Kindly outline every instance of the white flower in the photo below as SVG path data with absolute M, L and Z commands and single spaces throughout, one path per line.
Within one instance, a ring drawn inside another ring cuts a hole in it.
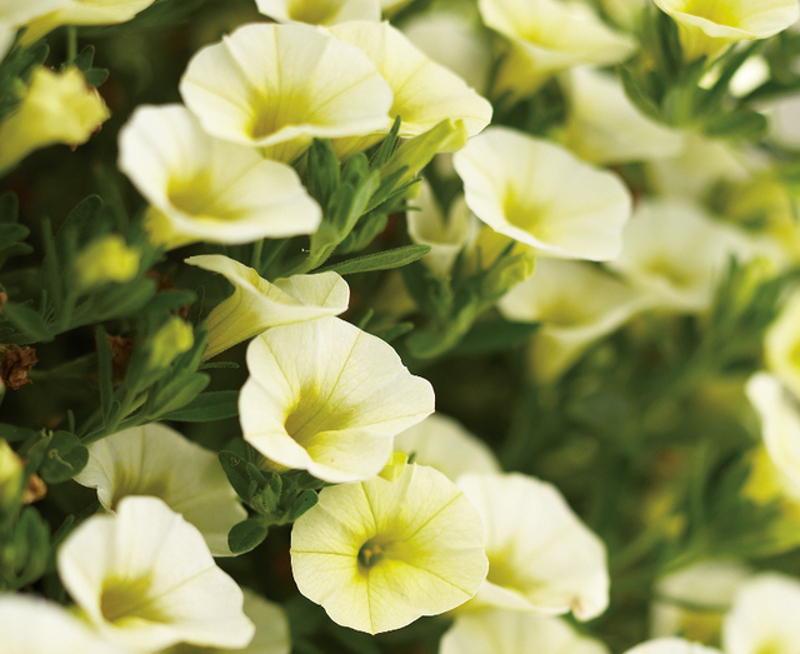
M 629 650 L 624 654 L 722 654 L 720 650 L 704 646 L 699 643 L 691 642 L 681 638 L 661 638 L 647 641 Z
M 478 510 L 485 526 L 485 547 L 489 563 L 487 579 L 467 608 L 495 607 L 555 615 L 572 611 L 578 620 L 588 620 L 600 615 L 608 605 L 609 581 L 604 544 L 572 511 L 556 488 L 550 484 L 518 473 L 500 474 L 470 474 L 460 477 L 458 485 Z
M 493 610 L 459 615 L 452 626 L 444 635 L 441 641 L 439 654 L 549 654 L 609 654 L 609 650 L 601 641 L 581 635 L 562 618 L 501 610 Z
M 233 526 L 247 517 L 215 454 L 188 440 L 175 430 L 160 424 L 150 424 L 125 430 L 100 440 L 89 447 L 90 458 L 86 466 L 74 479 L 82 485 L 97 489 L 99 502 L 107 511 L 114 511 L 122 499 L 130 495 L 150 495 L 160 498 L 174 511 L 181 514 L 202 533 L 214 556 L 231 556 L 226 537 Z
M 481 519 L 459 489 L 441 473 L 429 467 L 405 464 L 403 456 L 401 461 L 388 466 L 382 475 L 361 483 L 339 485 L 322 489 L 318 503 L 298 519 L 293 527 L 291 551 L 293 576 L 301 593 L 324 608 L 334 622 L 361 631 L 376 633 L 401 628 L 423 615 L 434 615 L 454 608 L 473 596 L 485 577 L 487 565 L 482 545 Z
M 2 634 L 2 654 L 126 654 L 126 652 L 103 640 L 80 620 L 61 605 L 28 595 L 4 593 L 0 598 L 0 634 Z
M 228 648 L 245 647 L 253 637 L 254 627 L 242 611 L 243 593 L 234 581 L 216 565 L 200 532 L 157 497 L 126 497 L 118 504 L 116 514 L 90 517 L 69 535 L 57 552 L 58 571 L 65 588 L 89 621 L 105 639 L 128 649 L 149 650 L 161 649 L 180 642 Z
M 167 105 L 160 107 L 140 107 L 120 133 L 120 167 L 152 206 L 145 220 L 145 226 L 154 242 L 173 248 L 197 241 L 231 244 L 249 243 L 266 237 L 279 238 L 314 232 L 320 224 L 322 211 L 319 206 L 307 193 L 295 171 L 285 164 L 264 160 L 255 150 L 209 137 L 203 130 L 195 118 L 181 105 Z
M 622 230 L 630 215 L 632 202 L 630 193 L 620 179 L 611 172 L 599 170 L 579 160 L 561 146 L 503 127 L 491 127 L 469 141 L 466 147 L 454 156 L 454 166 L 464 182 L 466 202 L 477 217 L 499 233 L 536 248 L 550 256 L 596 260 L 608 260 L 617 256 L 622 246 Z
M 592 344 L 617 329 L 635 313 L 646 306 L 646 298 L 639 292 L 591 264 L 583 262 L 539 259 L 532 276 L 514 287 L 497 303 L 501 313 L 510 321 L 533 322 L 541 321 L 543 326 L 534 334 L 531 346 L 531 361 L 534 373 L 539 379 L 552 380 L 566 370 Z
M 243 386 L 239 399 L 240 419 L 245 440 L 271 461 L 286 467 L 306 470 L 319 479 L 336 483 L 368 479 L 382 470 L 391 453 L 393 436 L 434 412 L 433 390 L 429 382 L 409 373 L 394 350 L 385 342 L 338 318 L 326 317 L 314 321 L 272 328 L 252 341 L 247 350 L 247 365 L 251 376 Z
M 180 91 L 187 105 L 210 134 L 226 140 L 260 148 L 265 156 L 290 162 L 306 149 L 314 137 L 329 138 L 366 135 L 385 129 L 389 121 L 388 112 L 393 102 L 393 93 L 367 56 L 354 47 L 317 28 L 299 24 L 253 24 L 239 28 L 221 42 L 204 48 L 192 58 L 180 83 Z
M 800 612 L 800 580 L 783 574 L 766 572 L 757 575 L 740 587 L 735 599 L 734 606 L 725 618 L 722 642 L 725 654 L 796 654 L 800 641 L 800 621 L 796 618 Z
M 628 98 L 618 78 L 586 67 L 572 69 L 569 79 L 568 92 L 570 97 L 566 139 L 566 145 L 583 159 L 598 164 L 615 164 L 677 156 L 684 148 L 684 135 L 643 115 Z
M 454 419 L 439 413 L 434 413 L 418 424 L 397 435 L 394 442 L 394 449 L 410 455 L 414 454 L 413 462 L 435 468 L 454 481 L 463 474 L 469 472 L 500 472 L 501 468 L 494 454 L 487 444 L 468 431 Z
M 234 294 L 212 309 L 206 320 L 206 327 L 210 333 L 204 358 L 210 358 L 234 345 L 259 334 L 272 327 L 311 320 L 326 316 L 338 315 L 347 310 L 349 301 L 349 287 L 342 277 L 333 271 L 308 275 L 297 275 L 276 280 L 272 283 L 260 277 L 255 270 L 223 255 L 198 255 L 185 259 L 186 263 L 224 275 L 234 287 Z
M 319 25 L 330 25 L 357 20 L 379 21 L 381 12 L 380 6 L 377 0 L 255 0 L 259 11 L 279 22 L 298 22 Z

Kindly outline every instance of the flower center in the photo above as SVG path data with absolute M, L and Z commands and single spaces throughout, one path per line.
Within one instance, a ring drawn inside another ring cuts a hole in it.
M 362 571 L 367 571 L 384 559 L 391 544 L 384 542 L 377 542 L 376 539 L 370 539 L 363 544 L 359 550 L 357 558 L 359 567 Z
M 118 625 L 132 619 L 138 619 L 153 622 L 165 623 L 170 621 L 169 617 L 159 608 L 150 596 L 151 578 L 145 578 L 132 580 L 112 578 L 105 581 L 103 585 L 100 600 L 100 609 L 104 618 L 110 622 Z

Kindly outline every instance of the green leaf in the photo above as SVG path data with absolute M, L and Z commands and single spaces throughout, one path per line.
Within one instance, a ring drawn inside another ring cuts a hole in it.
M 98 326 L 96 333 L 96 345 L 98 356 L 98 367 L 100 399 L 101 412 L 105 421 L 109 421 L 111 414 L 111 408 L 113 396 L 112 372 L 112 365 L 113 355 L 109 341 L 105 330 L 102 326 Z
M 268 529 L 262 519 L 254 518 L 250 518 L 239 523 L 233 526 L 228 535 L 228 544 L 231 550 L 235 554 L 240 554 L 248 552 L 252 550 L 264 541 L 268 533 Z
M 109 70 L 101 68 L 92 68 L 84 73 L 87 83 L 94 87 L 98 87 L 104 83 L 109 77 Z
M 39 472 L 42 477 L 47 483 L 56 484 L 69 480 L 79 473 L 88 462 L 89 454 L 88 450 L 75 435 L 65 431 L 56 431 L 44 456 Z
M 111 225 L 104 222 L 101 217 L 104 206 L 103 200 L 98 195 L 92 195 L 87 197 L 76 206 L 68 215 L 55 237 L 58 254 L 63 262 L 70 261 L 74 256 L 77 249 L 110 230 Z
M 13 534 L 10 545 L 5 548 L 4 556 L 5 562 L 11 560 L 13 570 L 0 570 L 0 581 L 11 572 L 15 578 L 12 582 L 10 590 L 17 590 L 37 580 L 46 570 L 49 553 L 49 528 L 47 524 L 33 507 L 27 507 L 21 514 Z
M 625 91 L 629 99 L 646 115 L 661 122 L 661 110 L 654 100 L 650 97 L 644 89 L 635 79 L 629 70 L 625 68 L 620 68 L 619 73 Z
M 342 275 L 393 269 L 410 264 L 426 255 L 432 248 L 428 245 L 410 245 L 386 251 L 352 259 L 320 269 L 316 272 L 334 271 Z
M 0 250 L 4 250 L 13 246 L 18 242 L 23 240 L 29 235 L 30 231 L 26 226 L 14 223 L 4 223 L 0 222 Z
M 312 490 L 306 490 L 300 494 L 292 504 L 289 510 L 288 517 L 288 521 L 293 522 L 314 506 L 318 501 L 319 497 L 317 493 Z
M 765 134 L 768 128 L 768 122 L 765 116 L 755 111 L 745 109 L 720 115 L 708 121 L 705 126 L 706 134 L 713 137 L 738 138 L 749 140 L 758 140 Z
M 156 314 L 160 316 L 173 311 L 177 311 L 188 305 L 192 304 L 196 301 L 197 296 L 194 292 L 186 290 L 172 290 L 158 292 L 146 305 L 143 309 L 144 312 Z
M 0 224 L 15 224 L 18 220 L 18 201 L 16 195 L 12 192 L 7 192 L 0 195 Z
M 33 438 L 35 438 L 39 433 L 35 430 L 5 423 L 0 423 L 0 438 L 5 440 L 9 443 L 17 442 Z
M 219 459 L 223 469 L 229 481 L 236 492 L 242 500 L 249 503 L 250 499 L 250 492 L 251 478 L 247 471 L 247 461 L 233 452 L 226 450 L 222 450 L 219 454 Z
M 192 422 L 207 422 L 238 416 L 238 391 L 217 391 L 204 393 L 199 395 L 182 409 L 163 415 L 160 419 Z
M 149 416 L 153 419 L 161 419 L 162 416 L 182 409 L 191 403 L 205 388 L 210 382 L 210 376 L 204 373 L 193 372 L 181 375 L 167 384 L 158 391 L 153 402 L 153 408 L 149 410 Z
M 55 336 L 39 313 L 28 306 L 11 302 L 7 302 L 4 306 L 3 314 L 11 323 L 25 338 L 24 342 L 48 342 L 54 340 Z
M 484 320 L 476 323 L 452 351 L 455 355 L 467 355 L 482 354 L 510 349 L 527 341 L 539 328 L 542 323 L 512 322 L 501 320 Z

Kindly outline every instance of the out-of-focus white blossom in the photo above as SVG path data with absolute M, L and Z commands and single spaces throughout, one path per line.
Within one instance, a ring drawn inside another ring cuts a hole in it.
M 318 25 L 331 25 L 351 21 L 363 20 L 380 21 L 381 9 L 377 0 L 256 0 L 256 4 L 260 12 L 279 22 L 297 22 Z

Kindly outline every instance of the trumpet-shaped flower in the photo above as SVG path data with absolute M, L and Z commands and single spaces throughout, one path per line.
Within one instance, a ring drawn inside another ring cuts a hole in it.
M 699 643 L 689 641 L 682 638 L 660 638 L 647 641 L 629 650 L 624 654 L 723 654 L 719 649 L 704 646 Z
M 259 11 L 279 22 L 297 22 L 318 25 L 332 25 L 350 21 L 367 20 L 376 22 L 380 20 L 381 10 L 378 0 L 255 0 Z
M 70 67 L 59 74 L 41 66 L 34 74 L 30 87 L 19 108 L 0 125 L 0 172 L 13 166 L 34 150 L 58 143 L 77 145 L 84 143 L 109 116 L 108 109 L 96 90 L 89 87 L 81 71 L 75 67 Z
M 206 327 L 210 333 L 204 358 L 210 358 L 234 345 L 259 334 L 272 327 L 311 320 L 325 316 L 339 315 L 347 309 L 349 301 L 349 287 L 341 276 L 333 272 L 327 272 L 310 275 L 298 275 L 277 280 L 273 283 L 261 278 L 255 270 L 223 255 L 199 255 L 185 259 L 186 263 L 224 275 L 234 286 L 234 294 L 212 309 L 206 320 Z
M 247 365 L 251 375 L 242 388 L 239 401 L 240 419 L 245 440 L 271 461 L 285 467 L 306 470 L 317 478 L 334 483 L 365 480 L 379 473 L 391 454 L 393 436 L 433 413 L 434 397 L 430 383 L 409 373 L 394 350 L 383 341 L 338 318 L 326 317 L 317 320 L 272 328 L 252 341 L 247 350 Z
M 508 320 L 530 322 L 542 321 L 542 326 L 536 333 L 531 344 L 531 361 L 534 374 L 541 379 L 552 380 L 562 373 L 587 349 L 595 342 L 614 331 L 645 306 L 645 299 L 642 294 L 591 264 L 582 262 L 539 259 L 532 277 L 511 289 L 497 304 L 501 312 Z
M 796 0 L 698 0 L 654 0 L 656 5 L 677 22 L 685 60 L 691 61 L 705 55 L 714 56 L 723 48 L 730 44 L 745 40 L 762 39 L 772 36 L 792 25 L 800 14 Z
M 486 575 L 487 563 L 483 550 L 481 520 L 462 492 L 441 473 L 430 467 L 393 463 L 379 476 L 364 482 L 331 487 L 321 490 L 318 503 L 296 521 L 292 531 L 291 555 L 293 576 L 301 593 L 324 608 L 334 622 L 361 631 L 376 633 L 401 628 L 423 615 L 434 615 L 455 608 L 473 596 Z
M 125 650 L 118 648 L 102 639 L 88 628 L 82 621 L 60 605 L 28 595 L 14 594 L 3 594 L 0 598 L 0 633 L 2 633 L 2 654 L 126 654 Z
M 414 455 L 413 462 L 433 467 L 443 473 L 454 482 L 463 474 L 470 472 L 501 472 L 500 465 L 492 451 L 485 443 L 468 431 L 454 419 L 439 413 L 434 413 L 418 424 L 397 435 L 394 442 L 394 450 Z
M 494 607 L 556 615 L 572 611 L 578 620 L 588 620 L 601 614 L 608 605 L 609 582 L 605 547 L 601 540 L 580 521 L 554 486 L 518 473 L 504 474 L 469 474 L 461 476 L 457 483 L 477 509 L 485 526 L 485 547 L 489 562 L 488 577 L 467 609 Z
M 200 530 L 214 556 L 231 556 L 227 541 L 227 534 L 233 526 L 247 517 L 215 454 L 193 443 L 171 428 L 158 424 L 128 429 L 90 445 L 88 465 L 74 478 L 79 484 L 97 489 L 99 502 L 107 511 L 114 511 L 123 498 L 132 495 L 148 495 L 160 498 L 174 511 Z
M 570 102 L 566 138 L 567 147 L 584 159 L 597 164 L 616 164 L 634 161 L 646 161 L 651 159 L 677 156 L 683 151 L 685 139 L 684 135 L 654 121 L 640 112 L 628 98 L 618 78 L 584 67 L 571 71 L 569 88 Z
M 23 38 L 23 43 L 31 43 L 40 38 L 52 30 L 63 25 L 105 25 L 116 24 L 128 21 L 141 11 L 153 4 L 155 0 L 69 0 L 58 3 L 58 8 L 51 12 L 38 17 L 27 24 L 27 30 Z
M 800 291 L 795 291 L 786 303 L 777 318 L 770 326 L 765 335 L 764 341 L 766 362 L 768 367 L 794 394 L 796 398 L 800 399 Z
M 208 46 L 196 54 L 190 62 L 180 84 L 180 92 L 189 109 L 197 116 L 208 133 L 226 140 L 260 148 L 265 156 L 290 162 L 305 150 L 314 137 L 331 138 L 367 135 L 385 129 L 389 121 L 388 114 L 393 102 L 393 93 L 367 56 L 356 48 L 317 28 L 299 24 L 253 24 L 239 28 L 219 44 Z
M 254 626 L 242 611 L 243 595 L 237 584 L 216 565 L 200 532 L 157 497 L 125 497 L 118 505 L 115 515 L 94 516 L 83 523 L 69 535 L 60 548 L 57 557 L 58 571 L 65 588 L 89 621 L 105 639 L 127 649 L 150 651 L 167 647 L 180 642 L 228 648 L 245 647 L 253 637 Z
M 726 654 L 792 654 L 797 651 L 800 640 L 800 623 L 797 619 L 800 608 L 800 580 L 783 574 L 766 572 L 759 574 L 741 586 L 736 596 L 733 607 L 726 617 L 723 627 L 722 645 Z
M 386 22 L 382 23 L 360 21 L 334 26 L 330 31 L 339 39 L 355 46 L 366 55 L 388 83 L 394 94 L 394 102 L 389 112 L 391 119 L 380 133 L 387 133 L 395 117 L 400 116 L 402 120 L 399 131 L 400 137 L 411 138 L 427 132 L 444 120 L 462 121 L 467 137 L 475 135 L 489 124 L 492 114 L 492 108 L 489 102 L 470 89 L 462 79 L 449 70 L 431 60 L 409 41 L 405 35 Z M 337 148 L 346 152 L 352 151 L 357 145 L 349 139 L 337 144 Z
M 705 310 L 712 301 L 714 291 L 732 255 L 748 257 L 748 243 L 744 234 L 733 227 L 714 220 L 694 205 L 675 201 L 657 203 L 642 203 L 625 229 L 623 250 L 618 258 L 608 263 L 609 267 L 622 275 L 632 284 L 649 295 L 652 306 L 685 312 L 699 312 Z
M 265 599 L 247 588 L 243 588 L 244 601 L 243 609 L 246 616 L 254 623 L 256 630 L 253 639 L 247 647 L 235 650 L 227 649 L 199 647 L 185 644 L 181 644 L 168 649 L 160 654 L 289 654 L 291 650 L 291 643 L 288 619 L 284 610 L 280 605 Z
M 530 94 L 553 75 L 578 65 L 592 64 L 603 66 L 622 62 L 635 51 L 635 40 L 628 35 L 613 30 L 604 23 L 583 2 L 564 2 L 560 0 L 479 0 L 479 7 L 484 23 L 510 40 L 510 51 L 502 63 L 495 84 L 497 94 L 508 92 L 517 97 Z
M 608 654 L 609 650 L 601 641 L 581 635 L 564 620 L 556 617 L 501 610 L 492 610 L 457 616 L 453 626 L 443 635 L 438 654 L 529 654 L 533 652 L 540 654 Z
M 139 107 L 121 133 L 119 165 L 152 206 L 145 219 L 145 226 L 154 242 L 172 248 L 198 241 L 232 244 L 248 243 L 268 237 L 281 238 L 314 232 L 321 222 L 321 208 L 308 194 L 294 169 L 278 162 L 265 160 L 252 149 L 209 137 L 190 113 L 181 105 L 169 105 L 162 107 Z
M 615 174 L 597 169 L 579 160 L 561 146 L 504 127 L 492 127 L 468 142 L 466 147 L 454 156 L 455 169 L 464 182 L 466 202 L 477 217 L 498 232 L 556 257 L 598 260 L 608 260 L 617 256 L 622 246 L 622 229 L 630 217 L 632 200 L 629 191 Z

